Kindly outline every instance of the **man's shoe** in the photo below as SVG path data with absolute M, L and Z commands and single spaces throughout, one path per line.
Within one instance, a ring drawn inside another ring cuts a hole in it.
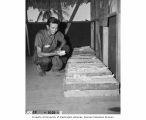
M 37 65 L 37 70 L 40 76 L 45 76 L 46 74 L 46 72 L 41 69 L 40 65 Z
M 46 74 L 46 72 L 44 71 L 40 72 L 39 73 L 40 76 L 45 76 Z
M 52 72 L 58 72 L 60 70 L 55 69 L 51 69 Z

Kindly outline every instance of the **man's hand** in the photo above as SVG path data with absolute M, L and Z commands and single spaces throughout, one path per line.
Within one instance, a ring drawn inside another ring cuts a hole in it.
M 61 51 L 56 51 L 56 53 L 60 56 L 62 56 L 66 54 L 64 50 L 59 50 Z

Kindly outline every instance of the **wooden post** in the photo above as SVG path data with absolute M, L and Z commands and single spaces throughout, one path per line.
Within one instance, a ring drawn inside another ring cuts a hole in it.
M 26 35 L 27 45 L 29 57 L 31 55 L 30 51 L 29 38 L 28 33 L 27 24 L 25 25 L 26 31 Z
M 98 43 L 99 39 L 98 37 L 99 33 L 98 35 L 99 28 L 99 24 L 98 21 L 95 21 L 95 49 L 96 55 L 99 59 L 100 58 L 99 45 L 99 41 Z
M 25 26 L 25 30 L 26 38 L 24 39 L 28 40 L 26 42 L 26 47 L 28 48 L 25 48 L 29 50 L 28 51 L 29 57 L 31 55 L 30 52 L 29 37 L 28 34 L 27 22 L 28 24 L 28 17 L 27 12 L 28 8 L 28 4 L 26 4 L 26 13 L 25 11 L 26 16 L 26 20 L 25 23 L 26 21 Z
M 95 42 L 95 22 L 93 21 L 95 18 L 95 0 L 91 0 L 90 8 L 91 14 L 91 45 L 90 45 L 92 49 L 96 50 L 95 49 L 95 44 L 94 46 Z
M 62 11 L 61 4 L 61 0 L 59 0 L 58 7 L 58 13 L 59 13 L 58 17 L 61 22 L 63 20 Z
M 99 30 L 100 30 L 99 18 L 100 6 L 100 0 L 95 0 L 95 13 L 96 17 L 95 26 L 95 33 L 96 47 L 96 56 L 100 59 L 102 59 L 101 46 L 101 42 Z
M 95 40 L 94 35 L 94 22 L 91 22 L 91 48 L 94 49 L 95 49 L 94 46 L 94 38 Z
M 103 62 L 107 67 L 108 65 L 108 27 L 103 27 Z

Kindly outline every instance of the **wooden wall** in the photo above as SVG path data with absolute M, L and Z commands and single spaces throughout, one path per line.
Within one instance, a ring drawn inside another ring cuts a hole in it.
M 91 32 L 90 34 L 90 22 L 73 22 L 71 25 L 71 26 L 68 32 L 68 35 L 70 39 L 69 41 L 70 41 L 73 48 L 75 47 L 90 46 L 90 40 L 91 42 L 90 36 Z
M 105 65 L 109 67 L 115 76 L 116 79 L 120 81 L 120 0 L 91 0 L 91 21 L 92 19 L 91 28 L 91 48 L 93 48 L 95 50 L 96 54 L 97 57 L 102 60 Z
M 108 65 L 111 71 L 116 75 L 116 67 L 117 61 L 116 60 L 116 56 L 117 48 L 116 50 L 117 46 L 117 43 L 116 30 L 117 32 L 116 27 L 116 15 L 109 17 L 108 24 L 109 24 L 108 28 L 109 26 L 109 32 L 108 37 L 109 35 L 108 39 L 109 37 L 108 46 Z

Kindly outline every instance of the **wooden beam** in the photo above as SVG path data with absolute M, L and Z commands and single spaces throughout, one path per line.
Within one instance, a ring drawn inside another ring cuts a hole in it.
M 119 89 L 119 84 L 117 83 L 102 83 L 104 84 L 96 83 L 91 84 L 89 83 L 80 83 L 78 84 L 65 84 L 64 87 L 64 91 L 71 90 L 82 90 L 80 91 L 87 90 L 110 90 Z
M 93 19 L 94 21 L 96 17 L 95 14 L 96 10 L 95 12 L 95 0 L 91 0 L 90 8 L 91 10 L 90 9 L 91 13 L 91 22 Z
M 58 17 L 61 22 L 63 19 L 62 11 L 61 4 L 61 0 L 59 0 L 58 7 L 58 13 L 59 13 Z
M 102 59 L 101 46 L 101 41 L 100 34 L 99 29 L 100 31 L 100 25 L 98 20 L 96 20 L 95 23 L 95 48 L 96 56 L 100 59 Z M 99 15 L 100 9 L 100 0 L 96 0 L 94 1 L 95 3 L 95 19 L 99 19 L 99 17 L 100 13 Z
M 38 22 L 40 18 L 43 14 L 43 11 L 41 11 L 38 16 L 36 22 Z
M 73 22 L 74 17 L 77 12 L 78 9 L 80 5 L 80 0 L 77 0 L 76 5 L 76 7 L 75 7 L 73 12 L 71 16 L 68 24 L 67 23 L 67 27 L 65 31 L 65 34 L 67 34 L 69 29 L 71 25 L 72 20 Z
M 100 29 L 100 25 L 98 21 L 95 21 L 95 42 L 96 46 L 95 44 L 96 47 L 95 52 L 96 50 L 96 55 L 101 61 L 102 59 L 101 46 L 101 40 L 99 31 Z

